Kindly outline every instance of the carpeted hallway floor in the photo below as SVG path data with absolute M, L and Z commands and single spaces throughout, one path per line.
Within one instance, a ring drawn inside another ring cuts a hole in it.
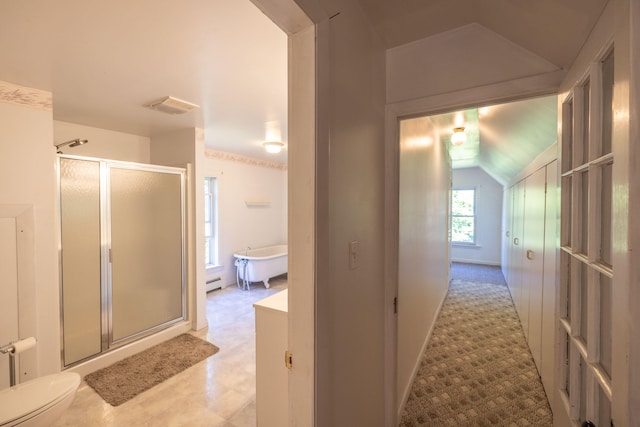
M 527 344 L 507 286 L 498 267 L 454 263 L 452 269 L 452 281 L 426 350 L 404 411 L 400 426 L 552 426 L 552 416 L 550 407 Z

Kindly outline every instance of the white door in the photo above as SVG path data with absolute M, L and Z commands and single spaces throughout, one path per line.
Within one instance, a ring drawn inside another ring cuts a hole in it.
M 525 183 L 525 206 L 524 213 L 526 224 L 524 228 L 522 281 L 520 318 L 530 348 L 537 367 L 541 371 L 542 321 L 542 296 L 545 238 L 545 200 L 546 166 L 526 178 Z
M 575 426 L 587 420 L 599 427 L 611 425 L 612 399 L 624 396 L 612 390 L 612 356 L 615 348 L 612 344 L 612 298 L 614 291 L 614 266 L 612 262 L 612 178 L 614 159 L 612 149 L 612 108 L 614 51 L 609 49 L 591 65 L 586 75 L 573 89 L 563 103 L 562 119 L 561 204 L 560 311 L 560 369 L 557 383 L 560 393 L 561 404 L 556 405 L 556 420 L 569 418 Z
M 522 315 L 523 311 L 521 306 L 522 302 L 522 254 L 524 213 L 524 182 L 519 182 L 512 187 L 513 199 L 513 203 L 511 249 L 511 269 L 509 285 L 516 309 L 524 328 L 524 321 Z

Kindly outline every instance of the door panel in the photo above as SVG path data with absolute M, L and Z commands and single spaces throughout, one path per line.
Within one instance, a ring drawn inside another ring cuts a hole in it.
M 512 265 L 510 277 L 511 278 L 510 287 L 515 306 L 519 314 L 521 313 L 521 306 L 522 302 L 521 295 L 522 266 L 523 224 L 524 194 L 524 184 L 521 182 L 512 187 L 513 195 L 513 225 L 511 243 L 511 265 Z
M 110 170 L 111 206 L 112 342 L 118 341 L 183 317 L 182 222 L 181 175 L 149 171 L 112 168 Z
M 59 156 L 61 232 L 61 273 L 62 281 L 61 304 L 63 340 L 63 365 L 70 366 L 184 319 L 186 309 L 184 263 L 184 169 L 83 158 Z
M 563 159 L 562 177 L 563 189 L 561 205 L 562 244 L 559 300 L 560 318 L 560 367 L 557 383 L 562 385 L 559 391 L 559 400 L 555 407 L 558 418 L 568 416 L 575 424 L 589 420 L 599 426 L 611 426 L 612 398 L 624 399 L 624 389 L 613 390 L 611 361 L 615 359 L 616 346 L 612 343 L 612 296 L 616 292 L 612 259 L 612 182 L 614 159 L 611 151 L 613 74 L 613 49 L 609 50 L 601 59 L 592 63 L 586 78 L 576 84 L 563 104 L 562 129 Z
M 522 301 L 522 308 L 521 321 L 536 365 L 540 371 L 541 363 L 542 317 L 542 290 L 544 251 L 546 168 L 541 168 L 525 179 L 525 208 L 524 247 L 522 287 L 521 297 Z
M 66 366 L 101 352 L 102 348 L 101 307 L 101 259 L 100 246 L 101 242 L 100 215 L 100 163 L 96 161 L 60 158 L 60 189 L 61 241 L 63 250 L 61 256 L 63 331 L 64 366 Z

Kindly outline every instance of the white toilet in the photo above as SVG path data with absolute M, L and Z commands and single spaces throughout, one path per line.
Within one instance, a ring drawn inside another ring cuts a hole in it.
M 40 427 L 51 425 L 69 406 L 74 398 L 81 379 L 79 373 L 65 372 L 45 376 L 22 383 L 0 391 L 0 426 Z

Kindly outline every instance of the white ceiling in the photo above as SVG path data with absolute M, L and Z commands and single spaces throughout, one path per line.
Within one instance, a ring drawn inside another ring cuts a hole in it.
M 287 37 L 248 0 L 183 0 L 179 2 L 148 0 L 98 2 L 83 0 L 0 0 L 0 80 L 51 91 L 53 95 L 54 119 L 145 136 L 150 136 L 182 128 L 199 127 L 205 129 L 205 144 L 211 148 L 279 162 L 287 162 L 286 150 L 276 156 L 266 154 L 261 145 L 268 130 L 281 132 L 281 140 L 287 143 Z M 479 31 L 485 28 L 535 56 L 552 68 L 566 69 L 570 66 L 608 0 L 413 0 L 357 0 L 389 48 L 465 26 Z M 480 119 L 477 130 L 477 157 L 465 160 L 467 165 L 479 165 L 499 179 L 509 181 L 513 169 L 555 140 L 555 102 L 535 100 L 493 108 L 494 114 Z M 169 115 L 143 108 L 143 104 L 168 94 L 200 105 L 201 109 L 182 115 Z M 469 43 L 460 48 L 469 52 Z
M 193 0 L 171 1 L 141 0 L 111 0 L 103 2 L 80 0 L 0 0 L 0 80 L 53 92 L 54 119 L 144 136 L 148 136 L 182 128 L 199 127 L 205 129 L 205 143 L 208 147 L 279 162 L 286 162 L 286 150 L 278 155 L 267 155 L 262 148 L 267 130 L 280 132 L 282 141 L 287 143 L 287 36 L 248 0 Z M 143 104 L 168 95 L 200 105 L 200 109 L 181 115 L 170 115 L 143 108 Z
M 442 114 L 430 117 L 441 136 L 441 141 L 448 147 L 452 160 L 452 168 L 480 167 L 501 183 L 506 185 L 528 164 L 557 141 L 557 96 L 548 96 Z M 451 145 L 450 139 L 459 116 L 467 138 L 466 142 L 457 148 Z
M 367 14 L 388 48 L 397 46 L 476 22 L 546 60 L 562 69 L 568 69 L 607 3 L 608 0 L 413 0 L 391 1 L 387 0 L 359 0 L 360 5 Z

